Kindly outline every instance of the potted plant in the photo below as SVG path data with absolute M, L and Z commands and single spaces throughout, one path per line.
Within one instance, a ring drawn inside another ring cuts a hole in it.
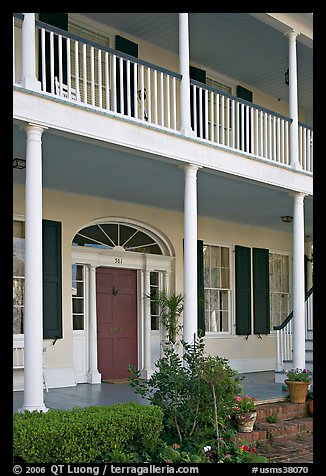
M 238 429 L 241 432 L 249 432 L 253 431 L 253 427 L 256 420 L 257 415 L 256 408 L 256 399 L 247 395 L 242 396 L 237 395 L 236 398 L 236 405 L 234 409 L 234 417 L 237 423 Z
M 166 332 L 166 340 L 170 343 L 175 344 L 182 328 L 180 321 L 184 306 L 184 299 L 182 293 L 175 293 L 167 294 L 164 290 L 157 293 L 157 299 L 159 306 L 160 311 L 159 312 L 160 318 Z
M 285 372 L 286 374 L 285 384 L 288 386 L 290 402 L 297 403 L 304 403 L 306 400 L 308 389 L 312 381 L 312 372 L 307 369 L 294 368 Z

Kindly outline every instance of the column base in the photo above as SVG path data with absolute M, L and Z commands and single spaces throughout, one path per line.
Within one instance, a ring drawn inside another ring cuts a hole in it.
M 195 133 L 194 133 L 193 129 L 189 128 L 180 128 L 180 131 L 182 135 L 188 137 L 193 138 L 195 137 Z
M 292 164 L 291 163 L 291 167 L 295 170 L 302 170 L 302 167 L 299 161 L 296 162 Z
M 141 378 L 145 380 L 151 379 L 149 378 L 153 375 L 154 371 L 152 368 L 148 369 L 144 369 L 146 368 L 142 369 L 141 374 Z
M 97 371 L 89 371 L 87 375 L 87 383 L 94 384 L 100 384 L 101 382 L 101 374 Z
M 35 411 L 45 413 L 49 410 L 44 404 L 40 405 L 23 405 L 20 409 L 16 410 L 20 413 L 24 413 L 26 411 L 32 412 Z
M 36 79 L 35 77 L 31 77 L 27 76 L 27 77 L 22 78 L 21 83 L 22 87 L 26 88 L 27 89 L 33 90 L 41 92 L 41 82 Z

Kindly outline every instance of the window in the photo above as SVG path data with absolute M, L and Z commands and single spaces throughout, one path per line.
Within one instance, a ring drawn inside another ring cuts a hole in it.
M 159 305 L 156 298 L 158 296 L 159 290 L 159 273 L 157 272 L 150 272 L 150 286 L 151 306 L 151 330 L 159 330 Z
M 13 334 L 23 334 L 24 332 L 23 322 L 24 310 L 24 296 L 25 274 L 25 222 L 14 220 L 13 225 Z
M 72 264 L 72 300 L 73 330 L 85 330 L 85 267 L 82 265 Z
M 291 312 L 290 306 L 291 302 L 290 287 L 289 260 L 289 256 L 275 253 L 270 253 L 269 256 L 270 290 L 270 322 L 271 330 L 273 330 L 273 326 L 281 324 Z
M 156 254 L 163 255 L 162 251 L 158 243 L 147 233 L 136 227 L 117 223 L 101 223 L 103 224 L 92 225 L 80 230 L 75 236 L 73 240 L 73 245 L 114 250 Z
M 204 284 L 205 306 L 205 326 L 206 332 L 230 332 L 230 295 L 231 291 L 230 286 L 230 251 L 228 247 L 208 245 L 204 245 L 203 251 L 204 257 Z

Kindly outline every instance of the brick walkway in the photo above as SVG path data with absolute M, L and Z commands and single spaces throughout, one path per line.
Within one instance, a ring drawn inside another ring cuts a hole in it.
M 304 434 L 294 440 L 288 440 L 267 445 L 262 448 L 257 447 L 256 449 L 258 454 L 265 456 L 269 459 L 271 463 L 313 463 L 313 436 L 312 432 L 307 434 Z

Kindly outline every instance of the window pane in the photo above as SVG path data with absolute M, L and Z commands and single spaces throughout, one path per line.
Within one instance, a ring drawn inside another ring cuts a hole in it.
M 221 266 L 224 267 L 228 268 L 229 266 L 229 249 L 224 247 L 222 247 L 221 250 Z
M 151 330 L 159 330 L 159 317 L 157 316 L 151 316 Z
M 210 248 L 211 254 L 211 266 L 214 267 L 219 267 L 221 266 L 220 247 L 215 246 L 211 246 Z
M 84 330 L 84 315 L 73 315 L 73 330 Z
M 83 313 L 84 309 L 84 299 L 82 298 L 73 298 L 73 313 Z
M 217 268 L 211 268 L 211 278 L 210 287 L 212 288 L 216 288 L 220 287 L 220 270 Z
M 24 286 L 25 282 L 24 278 L 14 278 L 13 283 L 13 304 L 22 306 L 24 303 Z
M 224 288 L 229 288 L 229 269 L 225 268 L 222 268 L 221 271 L 221 287 Z
M 83 282 L 77 282 L 77 295 L 82 297 L 84 292 L 84 287 Z
M 13 334 L 22 334 L 24 333 L 23 326 L 23 318 L 24 308 L 22 307 L 18 307 L 14 306 L 13 309 Z

